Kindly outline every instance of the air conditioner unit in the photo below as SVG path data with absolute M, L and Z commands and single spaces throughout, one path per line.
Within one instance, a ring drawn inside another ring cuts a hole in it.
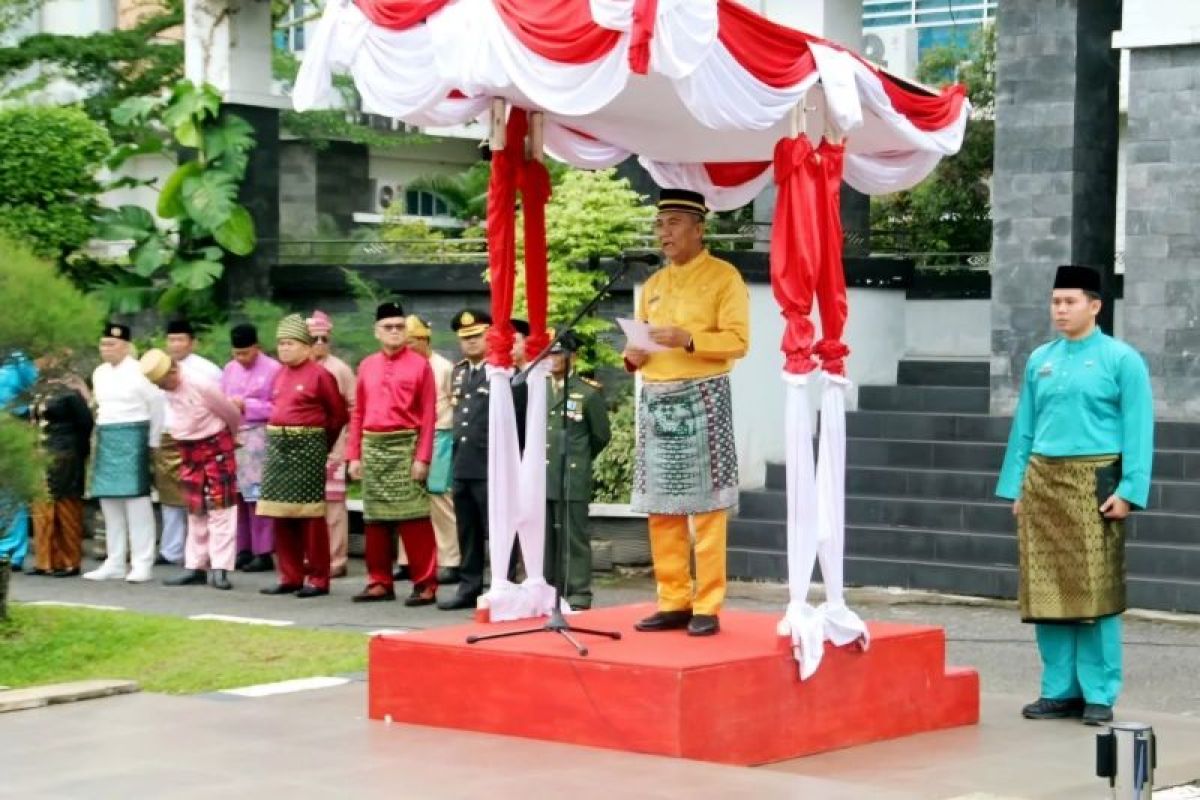
M 405 192 L 403 186 L 396 184 L 379 183 L 373 179 L 370 181 L 375 213 L 384 213 L 391 209 L 398 209 L 403 212 L 405 197 Z
M 899 76 L 910 79 L 915 79 L 918 65 L 918 40 L 916 27 L 902 27 L 873 29 L 864 35 L 861 53 L 865 58 Z

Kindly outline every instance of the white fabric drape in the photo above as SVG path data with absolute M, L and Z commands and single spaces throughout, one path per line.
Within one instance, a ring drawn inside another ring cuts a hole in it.
M 555 590 L 544 579 L 545 507 L 546 503 L 545 472 L 547 405 L 546 379 L 549 363 L 541 362 L 529 376 L 526 416 L 526 445 L 524 457 L 520 453 L 511 383 L 512 370 L 488 365 L 489 391 L 488 517 L 489 523 L 489 560 L 491 571 L 491 586 L 480 604 L 489 609 L 489 620 L 496 622 L 545 616 L 553 610 Z M 516 584 L 507 579 L 515 541 L 519 538 L 527 576 L 522 583 Z
M 809 45 L 818 69 L 825 102 L 826 115 L 843 135 L 860 128 L 863 123 L 863 112 L 856 85 L 856 66 L 862 66 L 850 53 L 813 42 Z
M 604 169 L 621 163 L 631 155 L 629 151 L 579 134 L 563 124 L 547 119 L 543 126 L 544 144 L 546 152 L 558 160 L 585 169 Z
M 703 164 L 686 164 L 655 161 L 639 156 L 639 162 L 658 185 L 691 190 L 703 194 L 710 208 L 716 211 L 734 210 L 751 202 L 772 181 L 772 171 L 768 168 L 755 178 L 741 185 L 725 187 L 714 184 Z

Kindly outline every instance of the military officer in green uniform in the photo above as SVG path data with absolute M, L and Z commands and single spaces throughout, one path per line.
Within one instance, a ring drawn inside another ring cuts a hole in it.
M 579 343 L 574 334 L 569 331 L 551 348 L 547 435 L 547 528 L 545 561 L 547 582 L 556 583 L 565 570 L 564 594 L 573 609 L 590 608 L 592 603 L 591 577 L 592 565 L 588 510 L 593 490 L 593 461 L 608 444 L 611 436 L 607 407 L 599 384 L 574 374 L 574 357 Z M 566 407 L 567 428 L 566 479 L 564 483 L 561 437 L 564 402 Z M 561 561 L 556 562 L 557 543 L 565 524 L 568 534 Z

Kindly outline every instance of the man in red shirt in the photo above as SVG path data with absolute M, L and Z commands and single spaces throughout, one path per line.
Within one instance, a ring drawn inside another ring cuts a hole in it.
M 283 366 L 275 378 L 271 398 L 273 405 L 267 428 L 267 452 L 258 506 L 258 515 L 274 518 L 279 585 L 261 590 L 268 595 L 294 594 L 301 599 L 329 594 L 330 570 L 329 534 L 325 519 L 325 467 L 328 453 L 348 419 L 346 404 L 331 373 L 312 359 L 313 338 L 300 314 L 290 315 L 280 321 L 276 334 L 279 359 Z M 307 586 L 303 581 L 306 560 L 309 573 Z
M 364 359 L 359 367 L 346 452 L 351 478 L 362 479 L 368 585 L 352 599 L 357 603 L 395 600 L 392 565 L 396 557 L 395 530 L 398 526 L 408 557 L 413 589 L 404 605 L 419 606 L 436 602 L 437 572 L 435 535 L 430 519 L 430 503 L 426 488 L 436 426 L 436 385 L 430 362 L 407 346 L 407 326 L 403 308 L 396 302 L 386 302 L 377 307 L 375 333 L 382 350 Z
M 236 565 L 237 473 L 234 438 L 241 424 L 241 413 L 216 384 L 183 373 L 181 366 L 162 350 L 151 349 L 141 357 L 141 369 L 146 378 L 163 390 L 171 413 L 173 438 L 180 455 L 180 477 L 187 513 L 187 526 L 184 573 L 163 582 L 170 587 L 210 583 L 217 589 L 228 590 L 232 588 L 227 575 Z

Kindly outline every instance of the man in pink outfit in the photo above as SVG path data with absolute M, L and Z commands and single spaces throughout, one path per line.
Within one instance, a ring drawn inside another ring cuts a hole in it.
M 180 476 L 187 504 L 188 524 L 185 552 L 185 571 L 180 575 L 163 582 L 170 586 L 201 584 L 210 581 L 206 571 L 211 568 L 211 583 L 216 589 L 231 590 L 228 574 L 234 568 L 236 553 L 237 491 L 237 470 L 235 456 L 235 437 L 242 421 L 237 406 L 227 399 L 217 384 L 185 376 L 178 365 L 163 350 L 151 349 L 140 360 L 141 369 L 146 378 L 163 390 L 172 414 L 172 436 L 179 446 L 181 461 Z
M 330 574 L 332 578 L 344 577 L 347 573 L 349 530 L 349 520 L 346 502 L 347 481 L 345 456 L 347 431 L 344 427 L 329 454 L 327 464 L 326 501 L 326 522 L 328 528 L 331 554 L 330 561 Z M 333 375 L 349 412 L 353 414 L 356 391 L 355 373 L 351 367 L 331 353 L 330 344 L 333 323 L 329 316 L 320 310 L 315 310 L 312 316 L 306 319 L 308 329 L 314 340 L 313 359 Z

